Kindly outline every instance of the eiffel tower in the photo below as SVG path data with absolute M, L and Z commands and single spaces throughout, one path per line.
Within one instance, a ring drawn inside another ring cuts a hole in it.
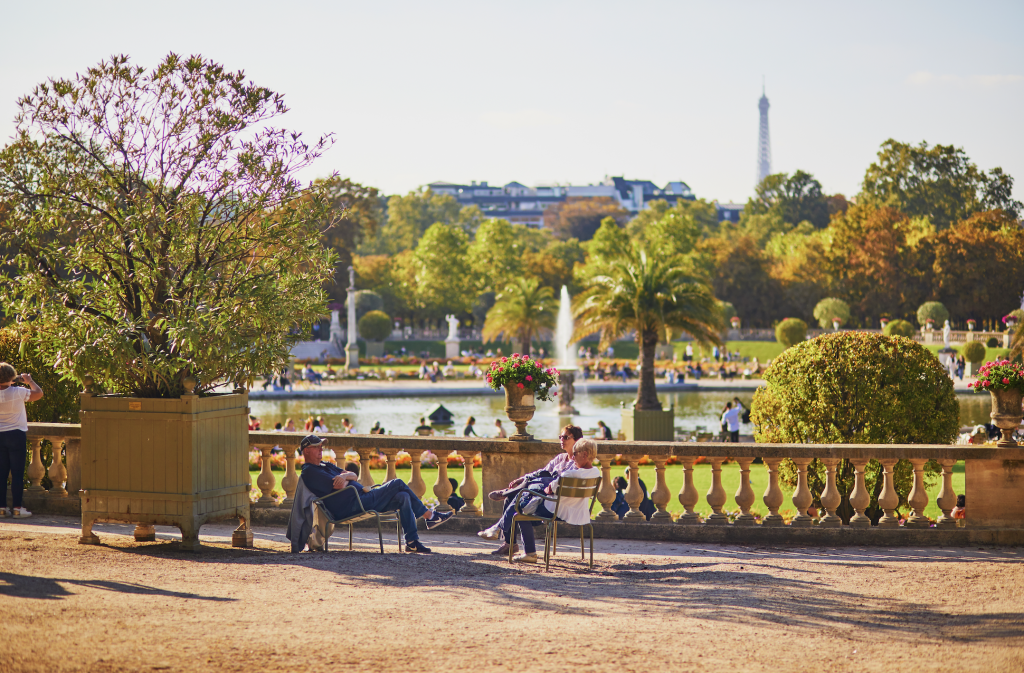
M 758 185 L 766 177 L 771 174 L 771 152 L 768 116 L 769 102 L 765 94 L 763 85 L 762 96 L 759 101 L 760 121 L 759 130 L 757 179 Z

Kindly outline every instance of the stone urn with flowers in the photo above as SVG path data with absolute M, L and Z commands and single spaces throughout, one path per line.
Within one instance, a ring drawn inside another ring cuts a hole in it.
M 1024 366 L 1005 360 L 984 363 L 979 370 L 976 382 L 968 384 L 976 392 L 988 391 L 992 400 L 992 408 L 990 416 L 994 424 L 1002 431 L 1002 438 L 995 444 L 999 447 L 1017 447 L 1017 443 L 1013 438 L 1013 433 L 1020 425 L 1022 418 L 1022 399 L 1024 399 Z
M 485 379 L 494 391 L 504 387 L 506 402 L 505 411 L 508 417 L 516 426 L 516 433 L 507 438 L 511 441 L 532 441 L 534 437 L 526 432 L 527 425 L 535 413 L 535 400 L 550 401 L 558 394 L 551 389 L 557 385 L 558 371 L 554 368 L 546 368 L 529 356 L 515 353 L 508 357 L 502 357 L 492 362 Z

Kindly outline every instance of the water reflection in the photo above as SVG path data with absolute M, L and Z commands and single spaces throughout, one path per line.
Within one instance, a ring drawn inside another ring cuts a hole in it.
M 322 416 L 331 431 L 340 430 L 342 418 L 349 418 L 359 433 L 367 433 L 376 421 L 393 434 L 411 434 L 424 416 L 438 404 L 442 404 L 454 414 L 455 431 L 460 434 L 467 418 L 472 415 L 476 418 L 475 431 L 482 436 L 493 436 L 495 419 L 501 419 L 508 429 L 509 425 L 504 413 L 504 397 L 496 395 L 456 397 L 399 397 L 383 399 L 255 400 L 249 402 L 253 413 L 261 419 L 263 429 L 272 430 L 276 422 L 283 422 L 292 417 L 300 431 L 307 416 Z M 598 420 L 602 420 L 616 433 L 620 426 L 620 404 L 631 404 L 636 396 L 623 393 L 586 394 L 578 391 L 573 405 L 581 412 L 574 417 L 558 416 L 555 403 L 537 402 L 538 411 L 530 425 L 530 432 L 541 439 L 554 439 L 563 425 L 572 422 L 586 429 L 595 428 Z M 724 404 L 737 395 L 748 408 L 754 392 L 701 391 L 695 392 L 664 393 L 658 396 L 665 406 L 675 404 L 675 425 L 678 430 L 692 431 L 701 425 L 711 432 L 717 431 Z M 957 395 L 961 406 L 961 421 L 964 426 L 989 422 L 990 401 L 988 394 Z M 741 434 L 752 434 L 752 426 L 744 423 L 741 427 Z

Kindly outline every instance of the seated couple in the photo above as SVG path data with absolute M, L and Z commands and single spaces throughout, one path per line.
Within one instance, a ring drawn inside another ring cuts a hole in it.
M 301 475 L 305 487 L 318 498 L 351 485 L 359 490 L 358 496 L 353 490 L 338 494 L 323 501 L 334 520 L 340 520 L 360 513 L 359 501 L 363 509 L 381 512 L 398 511 L 402 529 L 405 535 L 407 552 L 426 553 L 432 552 L 419 541 L 417 529 L 417 518 L 424 517 L 428 530 L 437 527 L 453 516 L 454 512 L 437 512 L 426 507 L 415 493 L 400 479 L 393 479 L 372 490 L 359 484 L 355 472 L 342 470 L 335 465 L 321 461 L 325 440 L 315 435 L 310 435 L 301 440 L 299 452 L 305 459 Z M 322 549 L 327 523 L 320 508 L 315 508 L 313 515 L 313 529 L 309 539 L 311 549 Z
M 516 535 L 512 528 L 512 520 L 516 513 L 516 498 L 525 489 L 542 492 L 552 495 L 556 493 L 559 480 L 563 478 L 573 478 L 586 479 L 600 476 L 600 471 L 592 465 L 596 457 L 597 445 L 594 440 L 582 438 L 582 429 L 568 424 L 558 438 L 564 451 L 553 459 L 543 468 L 512 481 L 506 489 L 490 493 L 489 498 L 493 500 L 505 499 L 503 513 L 496 524 L 478 533 L 480 537 L 493 540 L 503 538 L 506 542 L 492 554 L 503 555 L 508 553 L 509 545 L 514 543 Z M 591 522 L 587 498 L 563 498 L 559 505 L 559 520 L 573 525 L 583 525 Z M 540 522 L 525 522 L 517 525 L 523 538 L 523 551 L 513 556 L 514 560 L 530 563 L 538 562 L 533 526 Z M 531 515 L 549 519 L 553 517 L 555 503 L 531 496 L 525 496 L 520 502 L 520 508 Z

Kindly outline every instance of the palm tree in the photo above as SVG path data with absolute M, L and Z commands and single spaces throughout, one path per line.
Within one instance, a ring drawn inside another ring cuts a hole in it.
M 542 334 L 553 331 L 557 318 L 555 301 L 552 288 L 540 286 L 537 279 L 518 278 L 512 282 L 500 293 L 496 296 L 494 305 L 487 314 L 481 335 L 486 343 L 500 337 L 505 341 L 517 340 L 526 354 L 530 354 L 532 339 Z
M 640 349 L 640 377 L 635 408 L 641 410 L 662 409 L 656 393 L 654 370 L 654 355 L 659 338 L 670 339 L 672 330 L 687 332 L 700 342 L 721 344 L 722 317 L 710 287 L 702 280 L 687 273 L 685 262 L 681 256 L 648 256 L 643 248 L 631 248 L 611 259 L 598 262 L 600 266 L 589 278 L 589 286 L 574 301 L 575 330 L 572 341 L 600 331 L 602 348 L 633 331 Z

